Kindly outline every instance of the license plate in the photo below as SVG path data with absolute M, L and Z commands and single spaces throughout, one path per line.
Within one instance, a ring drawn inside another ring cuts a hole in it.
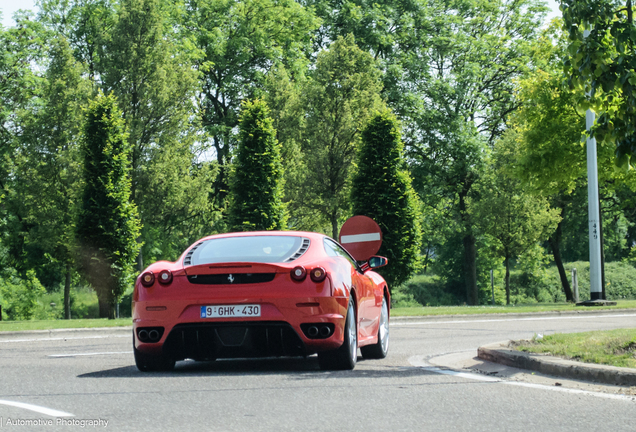
M 248 305 L 229 305 L 207 306 L 201 306 L 201 318 L 222 318 L 245 317 L 261 317 L 261 309 L 260 305 L 254 304 Z

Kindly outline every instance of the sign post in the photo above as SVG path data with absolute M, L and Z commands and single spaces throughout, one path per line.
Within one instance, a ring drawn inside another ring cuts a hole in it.
M 590 136 L 590 132 L 595 122 L 595 113 L 589 108 L 586 113 L 586 129 L 588 132 L 588 137 L 586 141 L 587 153 L 588 197 L 589 246 L 590 282 L 590 300 L 585 302 L 577 303 L 577 305 L 589 306 L 615 304 L 615 302 L 608 302 L 604 299 L 603 292 L 601 260 L 601 230 L 599 200 L 597 154 L 596 138 Z M 585 30 L 583 35 L 586 39 L 590 35 L 590 30 Z

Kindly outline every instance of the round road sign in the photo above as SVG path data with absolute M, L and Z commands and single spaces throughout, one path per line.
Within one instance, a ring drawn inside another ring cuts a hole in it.
M 358 261 L 365 261 L 378 252 L 382 243 L 382 233 L 378 224 L 372 219 L 366 216 L 357 215 L 350 218 L 344 223 L 341 229 L 339 237 L 339 243 Z

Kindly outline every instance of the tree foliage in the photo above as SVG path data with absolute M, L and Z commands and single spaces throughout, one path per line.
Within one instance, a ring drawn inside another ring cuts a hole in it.
M 636 35 L 634 19 L 634 5 L 632 0 L 560 0 L 565 30 L 569 36 L 568 56 L 565 64 L 570 86 L 580 90 L 578 101 L 579 108 L 584 111 L 588 108 L 594 109 L 598 116 L 593 134 L 598 140 L 615 143 L 616 163 L 624 166 L 629 165 L 636 152 L 636 76 L 634 72 L 636 68 Z
M 573 300 L 568 278 L 564 268 L 563 259 L 575 260 L 587 259 L 588 245 L 580 240 L 582 234 L 587 232 L 586 153 L 583 137 L 585 126 L 584 116 L 576 107 L 583 93 L 581 88 L 570 89 L 563 85 L 562 59 L 565 55 L 566 42 L 555 24 L 546 30 L 536 45 L 538 69 L 519 81 L 518 99 L 524 103 L 514 114 L 509 122 L 511 139 L 507 140 L 515 155 L 514 160 L 506 169 L 508 173 L 522 180 L 526 189 L 530 192 L 548 197 L 553 207 L 560 209 L 562 219 L 550 237 L 549 242 L 561 279 L 564 292 L 568 300 Z M 617 208 L 614 196 L 618 190 L 625 194 L 634 184 L 634 173 L 616 169 L 614 165 L 614 151 L 612 147 L 601 142 L 598 148 L 598 162 L 599 190 L 601 197 L 602 220 L 609 230 L 616 229 L 622 210 Z M 616 251 L 612 231 L 608 231 L 611 248 Z
M 217 162 L 221 170 L 214 186 L 218 205 L 222 207 L 227 193 L 227 169 L 231 153 L 237 142 L 236 129 L 242 100 L 260 96 L 268 71 L 281 64 L 292 73 L 302 73 L 313 32 L 319 23 L 313 14 L 293 0 L 246 0 L 242 1 L 220 0 L 187 0 L 184 14 L 187 39 L 194 43 L 199 53 L 195 66 L 201 73 L 201 80 L 197 98 L 203 126 L 211 138 L 211 142 Z
M 506 270 L 505 282 L 506 294 L 506 303 L 510 305 L 510 260 L 518 257 L 532 248 L 540 241 L 547 239 L 555 229 L 560 220 L 559 209 L 551 209 L 549 203 L 546 198 L 524 190 L 520 181 L 506 175 L 502 168 L 510 164 L 514 158 L 514 153 L 508 152 L 505 146 L 501 144 L 495 147 L 494 161 L 487 175 L 483 176 L 475 186 L 477 196 L 468 202 L 468 210 L 472 215 L 476 226 L 479 231 L 495 239 L 491 246 L 504 259 Z
M 454 272 L 464 278 L 466 300 L 470 304 L 478 304 L 477 239 L 473 230 L 473 220 L 465 209 L 472 187 L 482 174 L 484 147 L 492 144 L 503 131 L 507 117 L 519 107 L 519 102 L 514 96 L 514 80 L 524 74 L 532 63 L 532 53 L 528 41 L 535 40 L 544 7 L 533 1 L 487 1 L 441 0 L 430 2 L 427 29 L 423 34 L 424 55 L 419 57 L 419 67 L 423 71 L 423 78 L 410 84 L 412 96 L 417 95 L 418 104 L 409 110 L 406 132 L 407 152 L 411 159 L 415 187 L 428 209 L 437 209 L 442 198 L 453 204 L 449 216 L 455 219 L 463 244 L 463 268 Z
M 315 210 L 331 228 L 332 236 L 336 238 L 339 231 L 339 220 L 349 212 L 350 183 L 361 131 L 372 112 L 382 106 L 379 93 L 381 89 L 380 74 L 371 56 L 359 49 L 350 35 L 344 38 L 340 37 L 330 46 L 329 50 L 319 53 L 314 71 L 305 92 L 306 122 L 306 138 L 303 148 L 304 155 L 308 169 L 305 186 L 303 190 L 306 205 Z
M 264 101 L 256 99 L 252 102 L 248 101 L 243 103 L 239 122 L 240 130 L 240 139 L 236 157 L 233 166 L 231 181 L 231 200 L 229 210 L 229 216 L 230 228 L 234 231 L 280 230 L 285 228 L 287 216 L 285 207 L 282 201 L 283 195 L 283 173 L 280 154 L 280 146 L 277 141 L 267 105 Z
M 114 318 L 115 305 L 131 281 L 130 277 L 133 264 L 140 247 L 137 240 L 141 228 L 136 206 L 131 202 L 130 159 L 131 148 L 127 141 L 125 125 L 113 94 L 106 96 L 100 93 L 91 103 L 87 111 L 81 150 L 83 161 L 83 175 L 85 183 L 77 228 L 81 269 L 84 276 L 96 290 L 99 299 L 100 317 Z
M 280 64 L 268 74 L 265 83 L 266 92 L 263 97 L 269 106 L 277 139 L 281 146 L 281 156 L 284 174 L 284 199 L 289 216 L 287 224 L 290 229 L 312 231 L 320 231 L 322 227 L 319 216 L 315 210 L 306 206 L 303 191 L 303 184 L 308 171 L 307 164 L 312 162 L 304 159 L 302 147 L 306 126 L 304 98 L 302 93 L 307 84 L 307 77 L 303 75 L 293 76 Z
M 403 153 L 403 148 L 397 119 L 390 111 L 384 110 L 373 115 L 362 132 L 362 141 L 358 158 L 358 169 L 352 181 L 351 198 L 353 214 L 371 217 L 379 224 L 383 234 L 383 241 L 379 254 L 388 258 L 389 264 L 380 270 L 390 289 L 406 282 L 419 267 L 419 257 L 421 238 L 419 215 L 419 205 L 416 195 L 411 186 L 411 180 L 407 170 Z

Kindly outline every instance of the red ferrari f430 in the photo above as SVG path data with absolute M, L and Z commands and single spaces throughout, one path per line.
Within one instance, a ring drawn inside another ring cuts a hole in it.
M 322 369 L 354 369 L 359 348 L 364 358 L 385 358 L 389 345 L 389 313 L 390 295 L 385 280 L 373 270 L 387 264 L 386 258 L 373 256 L 360 264 L 338 243 L 325 235 L 307 232 L 269 231 L 223 234 L 206 237 L 192 244 L 176 262 L 159 261 L 150 266 L 137 278 L 133 296 L 133 341 L 135 362 L 140 371 L 171 370 L 179 359 L 208 360 L 223 358 L 237 358 L 317 355 Z

